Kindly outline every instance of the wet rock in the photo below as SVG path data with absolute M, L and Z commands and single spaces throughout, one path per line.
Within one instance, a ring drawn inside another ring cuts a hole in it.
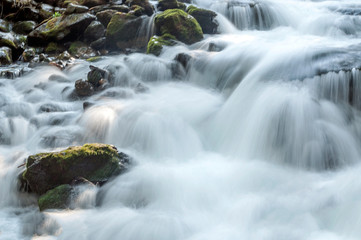
M 77 57 L 85 59 L 96 56 L 97 54 L 93 49 L 83 42 L 77 41 L 71 44 L 68 50 L 71 55 Z
M 95 105 L 95 103 L 89 102 L 84 102 L 83 105 L 83 110 L 85 110 L 89 108 L 90 108 L 90 107 Z
M 48 79 L 49 81 L 64 82 L 71 82 L 69 81 L 71 80 L 66 77 L 61 75 L 53 74 L 51 75 L 50 75 Z
M 97 87 L 101 86 L 108 77 L 109 75 L 108 71 L 104 70 L 94 66 L 91 65 L 89 66 L 91 70 L 88 74 L 87 76 L 88 82 L 92 84 L 93 86 L 97 88 Z
M 37 9 L 31 6 L 27 6 L 29 7 L 24 7 L 19 9 L 13 17 L 12 21 L 32 21 L 39 22 L 39 23 L 51 17 L 52 16 L 52 12 L 45 8 L 43 8 Z
M 218 15 L 216 13 L 210 10 L 196 7 L 192 5 L 187 8 L 187 12 L 195 18 L 198 22 L 202 28 L 203 33 L 206 34 L 213 34 L 217 33 L 218 24 L 214 18 Z
M 14 35 L 10 33 L 6 33 L 0 32 L 0 47 L 7 47 L 11 48 L 12 52 L 12 57 L 13 61 L 16 61 L 21 55 L 24 50 L 23 48 L 24 44 L 19 41 Z
M 147 48 L 147 53 L 150 54 L 154 54 L 155 56 L 159 56 L 163 48 L 163 46 L 171 46 L 176 44 L 175 37 L 169 34 L 164 34 L 164 35 L 160 37 L 158 36 L 154 36 L 149 40 Z
M 39 112 L 63 112 L 67 109 L 65 109 L 63 107 L 58 104 L 50 103 L 45 103 L 47 104 L 42 104 L 39 108 Z
M 145 48 L 147 45 L 147 36 L 145 31 L 141 32 L 140 29 L 144 20 L 145 16 L 137 17 L 133 15 L 121 13 L 116 13 L 112 18 L 108 25 L 106 32 L 106 47 L 111 50 L 124 50 L 128 48 Z
M 159 11 L 164 11 L 168 9 L 181 9 L 185 11 L 186 9 L 186 5 L 183 3 L 179 2 L 176 0 L 159 0 L 158 3 L 157 7 Z
M 162 12 L 164 13 L 158 14 L 155 18 L 156 35 L 160 36 L 166 34 L 174 35 L 176 39 L 187 44 L 192 44 L 199 41 L 203 39 L 203 33 L 201 27 L 194 17 L 193 17 L 182 10 L 178 9 L 172 9 Z
M 96 16 L 99 21 L 100 21 L 106 28 L 114 14 L 118 12 L 115 10 L 108 9 L 110 10 L 105 10 L 97 13 Z
M 61 42 L 74 40 L 78 38 L 85 30 L 92 21 L 95 20 L 95 16 L 91 14 L 87 13 L 81 13 L 77 14 L 73 14 L 63 17 L 56 17 L 41 25 L 31 32 L 28 36 L 28 45 L 41 45 L 45 44 L 50 41 Z
M 0 50 L 0 64 L 3 65 L 7 65 L 12 63 L 12 56 L 11 49 L 8 47 L 1 47 Z
M 87 42 L 91 42 L 96 40 L 104 36 L 105 32 L 105 28 L 101 22 L 97 21 L 93 21 L 86 29 L 84 33 L 84 38 L 85 38 Z
M 57 58 L 57 59 L 62 60 L 70 60 L 72 58 L 70 54 L 66 51 L 64 51 L 64 52 L 60 54 Z
M 45 52 L 48 53 L 57 53 L 62 51 L 62 49 L 58 44 L 54 42 L 50 42 L 45 49 Z
M 75 13 L 84 13 L 88 11 L 89 9 L 88 7 L 80 5 L 72 4 L 74 3 L 70 3 L 67 5 L 66 12 L 65 10 L 64 14 L 69 15 Z
M 126 0 L 125 3 L 127 5 L 131 7 L 132 6 L 137 5 L 143 8 L 146 15 L 147 14 L 149 16 L 153 15 L 154 11 L 154 8 L 152 4 L 147 0 Z
M 35 55 L 35 50 L 33 48 L 29 48 L 27 49 L 23 52 L 22 57 L 24 62 L 30 62 L 33 58 L 34 60 L 34 58 L 36 54 Z
M 106 46 L 106 39 L 107 38 L 103 37 L 95 41 L 90 44 L 90 47 L 96 50 L 100 50 L 105 48 Z
M 83 97 L 90 96 L 94 93 L 94 89 L 92 85 L 92 84 L 87 81 L 81 80 L 82 79 L 75 81 L 75 92 L 78 96 Z
M 180 53 L 178 54 L 177 54 L 174 60 L 178 62 L 186 69 L 187 69 L 189 61 L 190 61 L 192 57 L 188 54 L 184 53 Z
M 2 19 L 0 19 L 0 31 L 3 32 L 9 32 L 10 30 L 10 24 L 6 21 Z
M 93 144 L 86 144 L 82 146 L 69 147 L 68 149 L 59 152 L 41 153 L 27 157 L 26 169 L 23 174 L 23 177 L 27 182 L 33 192 L 41 195 L 54 188 L 64 184 L 69 184 L 78 177 L 83 177 L 94 183 L 105 182 L 114 176 L 119 174 L 126 169 L 126 165 L 129 161 L 129 157 L 123 153 L 119 153 L 114 146 L 105 144 Z
M 33 31 L 36 25 L 37 24 L 33 21 L 20 21 L 15 23 L 12 30 L 16 33 L 21 34 L 27 35 L 28 34 L 32 31 Z
M 81 4 L 88 7 L 92 7 L 100 5 L 103 5 L 107 3 L 107 0 L 84 0 L 80 2 L 82 3 Z
M 49 209 L 65 209 L 70 207 L 71 199 L 72 193 L 73 195 L 73 188 L 68 184 L 64 184 L 48 191 L 44 194 L 39 197 L 38 204 L 40 211 L 43 211 Z

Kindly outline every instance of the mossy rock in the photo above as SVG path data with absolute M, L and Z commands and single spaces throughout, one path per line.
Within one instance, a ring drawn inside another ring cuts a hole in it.
M 69 184 L 64 184 L 48 191 L 44 194 L 40 196 L 38 200 L 38 204 L 40 211 L 43 211 L 49 209 L 65 209 L 69 207 L 71 199 L 71 197 L 73 189 Z
M 86 51 L 87 47 L 88 46 L 84 43 L 80 41 L 75 41 L 77 42 L 73 42 L 70 46 L 68 50 L 69 53 L 73 55 L 77 55 L 80 51 Z
M 180 9 L 185 11 L 186 9 L 186 5 L 183 3 L 176 0 L 158 0 L 158 4 L 157 6 L 158 10 L 163 11 L 170 9 Z
M 53 42 L 50 42 L 47 46 L 45 50 L 46 53 L 53 53 L 60 52 L 60 50 L 57 43 Z
M 50 41 L 62 42 L 76 40 L 85 30 L 90 23 L 95 20 L 95 16 L 91 14 L 87 13 L 81 13 L 77 14 L 73 14 L 63 17 L 56 17 L 42 24 L 34 30 L 28 35 L 28 45 L 43 45 Z
M 94 183 L 105 182 L 110 178 L 124 171 L 129 158 L 125 153 L 118 153 L 117 149 L 112 145 L 93 143 L 95 144 L 86 144 L 83 146 L 75 146 L 59 152 L 53 152 L 41 153 L 29 156 L 26 165 L 26 169 L 23 174 L 23 178 L 27 181 L 28 185 L 32 191 L 40 195 L 46 193 L 47 191 L 63 184 L 69 184 L 78 177 L 83 177 Z
M 169 34 L 165 34 L 165 35 L 158 37 L 160 36 L 154 36 L 149 40 L 147 48 L 147 54 L 152 54 L 156 56 L 159 56 L 163 48 L 163 46 L 171 46 L 176 44 L 175 41 L 175 37 Z
M 203 33 L 201 27 L 195 18 L 188 14 L 182 10 L 178 9 L 169 9 L 160 14 L 155 17 L 156 34 L 162 36 L 160 35 L 169 34 L 175 36 L 176 39 L 187 44 L 192 44 L 199 41 L 203 39 Z
M 123 50 L 127 48 L 146 48 L 148 40 L 147 36 L 145 31 L 141 32 L 139 31 L 142 25 L 142 24 L 146 17 L 145 16 L 137 17 L 129 13 L 128 14 L 117 12 L 112 18 L 107 27 L 106 34 L 106 47 L 111 50 Z
M 37 24 L 33 21 L 23 21 L 15 23 L 12 30 L 16 33 L 21 34 L 28 34 L 32 31 L 33 31 L 36 25 Z
M 213 34 L 217 33 L 218 23 L 217 23 L 214 18 L 218 15 L 216 13 L 210 10 L 196 7 L 192 5 L 187 8 L 187 12 L 195 18 L 198 22 L 202 28 L 203 33 L 208 34 Z
M 9 32 L 10 30 L 10 24 L 6 21 L 2 19 L 0 19 L 0 31 L 3 32 Z
M 0 50 L 0 66 L 3 65 L 7 65 L 12 63 L 12 52 L 10 48 L 8 47 L 1 47 Z
M 136 5 L 142 7 L 144 9 L 144 13 L 148 15 L 149 16 L 153 15 L 154 11 L 154 8 L 152 4 L 147 0 L 126 0 L 125 3 L 126 5 L 131 7 Z

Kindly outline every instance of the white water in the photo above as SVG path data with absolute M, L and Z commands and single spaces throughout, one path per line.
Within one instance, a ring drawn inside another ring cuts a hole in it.
M 51 68 L 39 68 L 27 76 L 13 80 L 0 79 L 0 239 L 59 239 L 186 240 L 236 240 L 241 239 L 264 240 L 346 240 L 361 239 L 361 154 L 360 150 L 361 130 L 361 78 L 359 69 L 361 65 L 360 14 L 361 4 L 357 1 L 315 1 L 281 0 L 259 1 L 258 11 L 266 14 L 261 21 L 253 22 L 254 15 L 237 16 L 245 12 L 253 14 L 246 2 L 228 8 L 224 1 L 198 0 L 198 4 L 225 14 L 217 17 L 222 34 L 207 37 L 201 42 L 189 47 L 182 45 L 166 49 L 159 58 L 140 54 L 110 57 L 94 64 L 100 68 L 114 63 L 118 68 L 116 85 L 86 100 L 96 104 L 84 111 L 82 107 L 83 100 L 67 100 L 76 79 L 85 78 L 89 69 L 87 63 L 82 63 L 64 72 Z M 76 210 L 39 212 L 33 199 L 16 191 L 17 175 L 24 169 L 18 168 L 30 154 L 82 144 L 87 142 L 103 142 L 113 144 L 133 157 L 134 163 L 130 170 L 99 189 L 83 192 L 75 203 Z M 179 71 L 176 75 L 171 72 L 177 63 L 172 60 L 181 51 L 193 56 L 188 71 Z M 47 80 L 52 73 L 66 76 L 72 81 L 68 83 Z M 138 93 L 135 89 L 139 82 L 150 88 L 148 92 Z M 52 104 L 56 112 L 43 112 L 44 104 Z M 217 52 L 207 51 L 211 44 L 221 51 Z M 238 25 L 245 19 L 252 19 L 245 25 Z

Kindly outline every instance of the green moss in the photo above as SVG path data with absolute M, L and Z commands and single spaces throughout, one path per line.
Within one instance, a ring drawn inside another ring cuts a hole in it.
M 47 53 L 53 53 L 58 52 L 58 47 L 57 43 L 53 42 L 50 42 L 46 48 L 45 51 Z
M 131 14 L 127 14 L 119 12 L 115 13 L 117 14 L 114 14 L 109 23 L 107 27 L 106 34 L 106 36 L 113 36 L 117 34 L 119 32 L 121 32 L 127 20 L 136 18 L 135 17 L 135 16 Z
M 9 39 L 3 38 L 1 39 L 0 40 L 0 47 L 4 46 L 9 47 L 13 49 L 16 49 L 17 47 L 13 41 Z
M 40 211 L 43 211 L 47 209 L 64 209 L 68 207 L 69 205 L 70 200 L 72 192 L 72 188 L 69 184 L 65 184 L 57 187 L 53 189 L 48 191 L 39 198 L 38 203 L 38 204 Z
M 79 50 L 82 48 L 87 48 L 87 45 L 84 43 L 80 41 L 75 41 L 77 42 L 73 42 L 70 46 L 68 50 L 70 54 L 74 55 L 78 54 Z
M 201 40 L 203 37 L 203 33 L 201 27 L 194 17 L 193 17 L 182 10 L 178 9 L 169 9 L 160 14 L 157 15 L 155 19 L 155 23 L 158 35 L 170 34 L 174 36 L 179 40 L 187 44 L 191 44 Z
M 86 61 L 91 62 L 96 62 L 102 59 L 100 56 L 95 56 L 97 57 L 93 57 L 86 59 Z
M 147 48 L 147 54 L 153 54 L 157 56 L 159 56 L 163 48 L 163 46 L 171 46 L 175 44 L 174 39 L 175 41 L 175 37 L 169 34 L 164 34 L 164 35 L 160 37 L 158 36 L 154 36 L 149 40 Z

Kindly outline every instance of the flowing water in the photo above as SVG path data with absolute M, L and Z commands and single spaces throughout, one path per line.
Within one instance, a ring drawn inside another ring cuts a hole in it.
M 361 3 L 357 0 L 304 1 L 296 0 L 225 1 L 197 0 L 198 5 L 218 12 L 219 35 L 205 36 L 204 40 L 191 46 L 181 45 L 165 49 L 160 57 L 141 54 L 121 55 L 106 58 L 94 64 L 99 67 L 111 65 L 117 72 L 116 85 L 85 100 L 94 104 L 83 111 L 83 100 L 67 99 L 77 79 L 86 77 L 89 64 L 82 62 L 62 72 L 52 67 L 40 67 L 25 76 L 11 80 L 0 79 L 0 239 L 68 239 L 177 240 L 237 240 L 241 239 L 264 240 L 361 240 L 361 113 Z M 39 212 L 33 198 L 17 191 L 17 175 L 24 169 L 20 166 L 29 154 L 60 149 L 87 142 L 101 142 L 113 144 L 134 158 L 133 165 L 128 172 L 97 189 L 83 192 L 75 202 L 75 210 Z M 192 56 L 185 70 L 173 59 L 179 52 Z M 63 76 L 70 81 L 48 80 L 51 74 Z M 138 90 L 139 82 L 149 90 L 144 92 Z M 151 33 L 151 23 L 143 30 Z

